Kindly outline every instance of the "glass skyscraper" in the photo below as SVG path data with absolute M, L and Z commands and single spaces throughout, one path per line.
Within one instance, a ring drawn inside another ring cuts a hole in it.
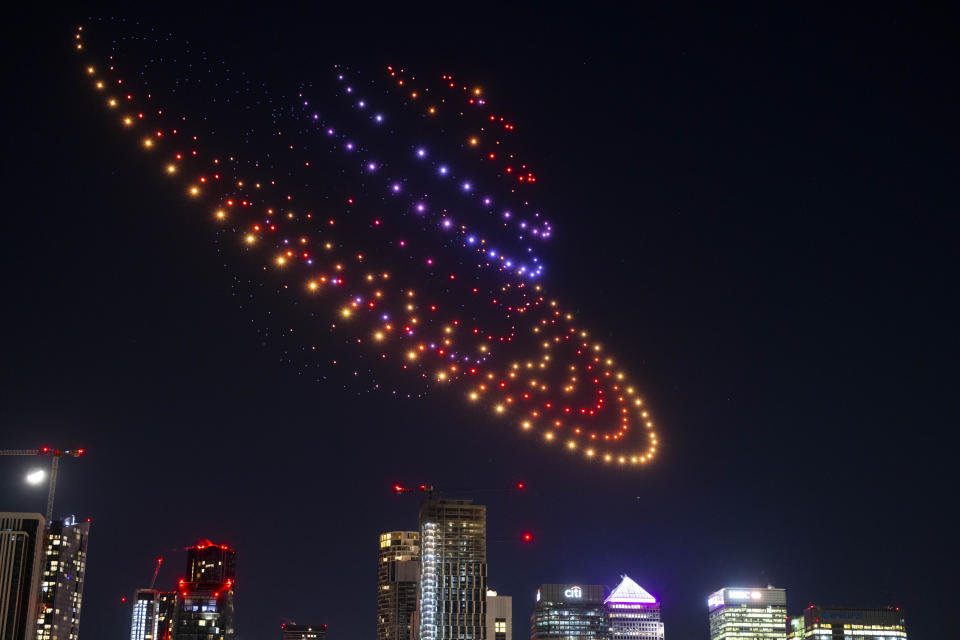
M 174 614 L 176 603 L 176 592 L 169 592 L 152 589 L 140 589 L 135 593 L 132 617 L 130 640 L 171 640 Z
M 611 628 L 612 640 L 664 640 L 664 626 L 661 620 L 660 604 L 657 599 L 630 578 L 624 575 L 621 582 L 606 599 L 604 603 L 608 614 Z
M 236 576 L 236 552 L 225 545 L 216 545 L 205 539 L 193 547 L 188 548 L 187 567 L 187 578 L 179 580 L 173 638 L 177 640 L 228 640 L 234 638 L 234 584 Z
M 0 517 L 0 639 L 33 638 L 37 615 L 38 596 L 43 562 L 43 543 L 45 532 L 45 518 L 37 513 L 1 512 Z
M 419 531 L 395 531 L 381 534 L 379 540 L 378 588 L 377 605 L 377 640 L 411 640 L 411 618 L 417 606 L 417 588 L 420 576 L 420 556 Z
M 486 508 L 469 500 L 449 500 L 431 497 L 422 505 L 419 516 L 421 556 L 418 616 L 419 640 L 485 640 L 486 622 L 487 565 L 486 558 Z
M 712 593 L 708 599 L 710 638 L 714 640 L 786 640 L 787 630 L 787 619 L 785 590 L 772 587 L 765 588 L 725 588 Z
M 789 640 L 906 640 L 907 636 L 903 613 L 897 608 L 859 609 L 824 607 L 810 605 L 801 616 L 794 617 L 791 621 Z
M 610 623 L 604 603 L 604 587 L 600 585 L 578 585 L 544 584 L 537 590 L 535 607 L 531 616 L 530 631 L 530 640 L 611 640 Z
M 38 608 L 35 636 L 37 640 L 74 640 L 78 637 L 83 593 L 90 521 L 78 522 L 72 516 L 61 520 L 54 520 L 48 525 L 44 547 L 43 570 L 40 586 L 40 603 Z

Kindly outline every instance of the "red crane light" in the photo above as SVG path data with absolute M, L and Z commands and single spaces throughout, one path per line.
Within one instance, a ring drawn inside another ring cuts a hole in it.
M 524 543 L 528 543 L 533 541 L 533 537 L 532 533 L 528 532 L 524 532 L 522 535 L 522 540 Z
M 519 482 L 515 485 L 518 490 L 522 490 L 525 489 L 525 483 L 523 482 Z

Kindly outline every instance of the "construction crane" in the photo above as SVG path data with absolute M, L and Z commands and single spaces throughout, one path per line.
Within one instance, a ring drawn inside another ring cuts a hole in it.
M 52 520 L 54 499 L 56 483 L 60 458 L 64 456 L 79 457 L 85 453 L 85 449 L 66 450 L 52 449 L 49 447 L 43 447 L 39 449 L 8 449 L 0 450 L 0 455 L 15 456 L 49 456 L 51 459 L 51 466 L 49 480 L 46 514 L 46 519 L 48 523 Z
M 151 581 L 149 588 L 151 590 L 153 590 L 158 576 L 158 573 L 163 562 L 163 558 L 159 556 L 156 560 L 156 565 Z
M 408 487 L 397 483 L 392 486 L 393 492 L 397 495 L 423 493 L 428 501 L 437 500 L 441 498 L 441 491 L 433 485 L 421 484 L 414 487 Z M 495 488 L 460 490 L 456 491 L 459 493 L 499 493 L 519 491 L 523 491 L 527 488 L 525 482 L 517 482 L 510 488 Z M 520 535 L 520 541 L 524 543 L 532 543 L 534 539 L 533 533 L 524 530 Z M 487 537 L 487 542 L 512 542 L 517 539 L 513 537 Z

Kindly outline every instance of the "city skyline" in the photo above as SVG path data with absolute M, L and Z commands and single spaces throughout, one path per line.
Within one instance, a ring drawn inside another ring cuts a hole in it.
M 419 500 L 393 494 L 390 486 L 426 483 L 487 507 L 489 586 L 512 598 L 514 631 L 524 635 L 538 584 L 597 584 L 611 590 L 625 573 L 659 599 L 667 637 L 708 637 L 707 597 L 722 586 L 786 588 L 790 617 L 807 607 L 902 608 L 910 636 L 943 636 L 953 577 L 949 516 L 954 475 L 942 435 L 952 433 L 954 227 L 948 139 L 954 101 L 948 81 L 955 19 L 935 8 L 702 8 L 637 7 L 623 12 L 454 8 L 436 13 L 370 6 L 222 12 L 150 18 L 231 69 L 287 98 L 335 64 L 390 65 L 473 79 L 514 122 L 554 225 L 545 275 L 632 373 L 654 411 L 662 442 L 652 463 L 628 475 L 579 458 L 470 407 L 466 396 L 393 397 L 394 380 L 379 376 L 380 390 L 335 365 L 304 370 L 284 312 L 267 324 L 236 285 L 203 209 L 193 208 L 153 158 L 136 153 L 79 68 L 68 43 L 82 15 L 18 15 L 6 75 L 18 116 L 9 121 L 4 311 L 5 344 L 0 417 L 6 447 L 83 446 L 88 452 L 61 467 L 53 518 L 91 519 L 81 632 L 129 637 L 135 590 L 147 587 L 161 555 L 157 589 L 172 589 L 182 575 L 184 549 L 203 537 L 238 550 L 237 629 L 243 634 L 277 634 L 282 622 L 328 623 L 332 640 L 362 639 L 375 632 L 378 535 L 417 529 Z M 0 459 L 3 511 L 44 514 L 45 488 L 22 483 L 44 460 Z

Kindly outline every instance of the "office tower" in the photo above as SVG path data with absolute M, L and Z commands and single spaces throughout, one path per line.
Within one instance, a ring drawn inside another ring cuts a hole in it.
M 836 638 L 855 638 L 859 640 L 906 640 L 907 636 L 903 614 L 899 608 L 862 609 L 823 607 L 811 605 L 801 615 L 791 619 L 790 640 L 832 640 Z
M 177 599 L 175 610 L 173 639 L 178 640 L 225 640 L 234 638 L 234 592 L 236 552 L 225 545 L 216 545 L 207 540 L 202 540 L 196 545 L 187 549 L 187 578 L 179 580 Z
M 486 640 L 512 640 L 512 597 L 499 595 L 495 590 L 487 590 Z
M 599 585 L 577 585 L 543 584 L 537 591 L 535 608 L 531 615 L 530 632 L 530 640 L 568 640 L 573 637 L 579 640 L 610 640 L 610 626 L 604 603 L 604 587 Z
M 90 520 L 78 523 L 73 516 L 60 520 L 51 521 L 48 526 L 44 546 L 43 570 L 40 587 L 40 603 L 37 614 L 36 640 L 74 640 L 78 637 L 85 573 Z
M 604 601 L 611 627 L 612 640 L 664 640 L 664 626 L 661 620 L 660 604 L 653 596 L 625 574 L 621 582 Z
M 223 583 L 229 580 L 235 580 L 236 574 L 236 552 L 225 545 L 217 545 L 208 540 L 201 540 L 198 544 L 187 549 L 187 581 L 199 583 Z
M 711 594 L 708 599 L 710 636 L 711 640 L 786 640 L 787 622 L 785 590 L 772 587 L 747 589 L 737 588 L 723 588 Z
M 160 591 L 155 589 L 138 589 L 135 595 L 131 626 L 130 640 L 171 640 L 177 592 Z
M 327 625 L 300 625 L 289 623 L 284 623 L 281 627 L 281 640 L 326 640 Z
M 379 541 L 378 590 L 377 611 L 377 640 L 410 640 L 411 635 L 410 631 L 411 617 L 417 605 L 417 587 L 420 576 L 420 558 L 419 531 L 395 531 L 381 534 Z
M 0 640 L 33 640 L 34 636 L 43 560 L 43 543 L 45 532 L 45 518 L 36 513 L 0 512 Z
M 421 507 L 419 520 L 421 553 L 418 618 L 419 622 L 418 640 L 484 640 L 486 621 L 485 617 L 487 565 L 486 560 L 486 508 L 469 500 L 449 500 L 431 497 Z

